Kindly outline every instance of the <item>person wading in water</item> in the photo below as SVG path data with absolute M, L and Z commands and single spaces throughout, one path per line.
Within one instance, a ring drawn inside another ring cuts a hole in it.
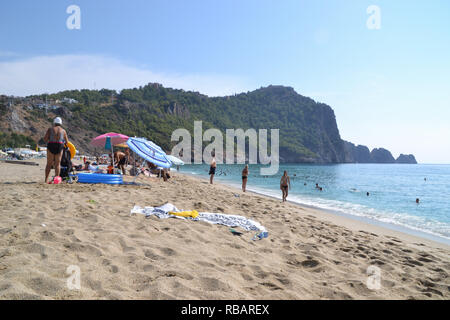
M 242 172 L 242 188 L 243 192 L 246 192 L 246 188 L 249 172 L 249 170 L 248 165 L 246 165 Z
M 290 182 L 290 178 L 288 175 L 287 171 L 284 171 L 284 173 L 280 181 L 280 188 L 282 192 L 282 198 L 283 202 L 285 202 L 288 195 L 288 191 L 290 188 L 291 187 Z
M 210 177 L 210 184 L 214 184 L 213 183 L 214 176 L 216 172 L 216 167 L 217 165 L 215 157 L 215 153 L 211 161 L 209 173 Z

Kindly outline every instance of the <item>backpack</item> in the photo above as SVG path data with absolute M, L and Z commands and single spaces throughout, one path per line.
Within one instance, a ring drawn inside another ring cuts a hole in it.
M 69 174 L 72 170 L 71 154 L 69 148 L 65 146 L 64 145 L 62 156 L 60 166 L 61 164 L 61 168 L 60 173 L 61 178 L 65 178 L 69 177 Z

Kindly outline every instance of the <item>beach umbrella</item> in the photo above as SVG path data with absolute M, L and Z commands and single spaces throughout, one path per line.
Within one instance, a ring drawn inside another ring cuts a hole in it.
M 118 133 L 110 132 L 112 133 L 107 133 L 99 136 L 95 138 L 91 141 L 91 144 L 96 147 L 101 147 L 107 150 L 111 150 L 111 152 L 113 155 L 113 146 L 116 145 L 121 144 L 127 141 L 129 138 L 128 136 Z M 112 156 L 113 165 L 114 167 L 114 157 Z
M 105 148 L 105 147 L 108 142 L 112 146 L 113 146 L 124 143 L 129 139 L 129 137 L 125 135 L 117 133 L 107 133 L 94 138 L 91 142 L 91 144 L 96 147 L 100 147 Z
M 166 155 L 166 158 L 170 160 L 173 164 L 174 165 L 178 166 L 180 165 L 184 165 L 185 163 L 180 159 L 174 156 L 170 155 Z
M 127 142 L 128 147 L 134 152 L 142 158 L 160 167 L 165 168 L 170 168 L 172 164 L 163 150 L 157 145 L 151 141 L 147 140 L 144 138 L 129 138 Z

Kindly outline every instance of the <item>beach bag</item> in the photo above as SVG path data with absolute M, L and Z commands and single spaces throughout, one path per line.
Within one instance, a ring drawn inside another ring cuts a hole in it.
M 60 170 L 60 174 L 61 178 L 68 178 L 69 176 L 69 174 L 72 170 L 72 166 L 70 149 L 68 147 L 64 146 L 62 156 L 60 165 L 61 169 Z

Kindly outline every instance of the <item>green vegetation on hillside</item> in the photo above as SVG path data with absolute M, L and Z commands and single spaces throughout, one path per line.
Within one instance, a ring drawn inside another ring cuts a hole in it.
M 193 134 L 194 120 L 203 120 L 203 130 L 214 127 L 225 133 L 225 129 L 252 128 L 257 129 L 280 129 L 280 154 L 284 161 L 301 162 L 342 162 L 344 158 L 343 144 L 338 131 L 333 110 L 328 106 L 297 94 L 291 87 L 271 86 L 246 93 L 225 97 L 210 97 L 194 92 L 165 88 L 158 84 L 150 84 L 143 87 L 123 90 L 119 93 L 109 90 L 73 90 L 40 97 L 57 100 L 65 97 L 75 99 L 79 102 L 66 106 L 70 113 L 69 125 L 80 130 L 92 130 L 99 133 L 114 131 L 133 136 L 143 136 L 155 141 L 167 150 L 171 149 L 170 136 L 176 128 L 186 128 Z
M 70 90 L 57 93 L 32 96 L 18 99 L 12 104 L 26 106 L 24 119 L 30 126 L 30 134 L 39 139 L 38 135 L 44 135 L 32 128 L 40 128 L 56 115 L 63 117 L 63 126 L 68 129 L 69 137 L 75 141 L 82 152 L 94 152 L 93 148 L 89 143 L 95 135 L 110 132 L 118 132 L 131 136 L 145 137 L 154 141 L 166 150 L 170 150 L 176 142 L 169 141 L 174 129 L 185 128 L 193 134 L 194 121 L 203 121 L 203 129 L 216 128 L 225 133 L 225 129 L 268 129 L 270 150 L 270 129 L 280 129 L 280 160 L 286 162 L 309 162 L 332 163 L 343 162 L 345 157 L 344 146 L 339 134 L 333 110 L 325 104 L 317 103 L 311 99 L 298 94 L 290 87 L 272 86 L 245 93 L 223 97 L 211 97 L 195 92 L 166 88 L 159 84 L 149 84 L 142 87 L 123 90 L 119 93 L 113 90 Z M 4 106 L 0 109 L 6 114 L 13 111 Z M 53 105 L 60 105 L 60 109 L 53 109 Z M 12 138 L 3 136 L 3 140 Z
M 36 149 L 36 142 L 30 137 L 21 134 L 11 133 L 11 134 L 0 132 L 0 148 L 10 147 L 11 148 L 23 148 L 27 145 L 30 145 L 32 149 Z

